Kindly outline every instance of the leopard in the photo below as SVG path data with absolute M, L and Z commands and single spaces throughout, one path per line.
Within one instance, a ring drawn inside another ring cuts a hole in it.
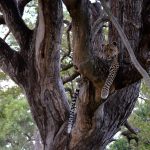
M 67 133 L 70 134 L 75 120 L 75 116 L 76 102 L 78 98 L 79 94 L 79 88 L 76 88 L 72 98 L 71 107 L 69 117 L 68 125 L 67 129 Z
M 117 74 L 119 67 L 119 62 L 118 58 L 119 54 L 119 50 L 117 46 L 117 44 L 114 40 L 114 42 L 107 44 L 102 44 L 102 50 L 103 56 L 102 54 L 103 59 L 105 59 L 112 62 L 111 63 L 109 70 L 109 73 L 103 86 L 101 92 L 101 98 L 103 99 L 107 99 L 110 93 L 110 89 Z

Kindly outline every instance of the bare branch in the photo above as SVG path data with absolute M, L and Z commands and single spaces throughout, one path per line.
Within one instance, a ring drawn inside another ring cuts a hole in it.
M 137 135 L 134 134 L 128 130 L 127 131 L 123 131 L 121 134 L 127 138 L 129 145 L 130 143 L 130 141 L 134 139 L 136 141 L 137 147 L 138 145 L 139 139 Z
M 61 64 L 61 69 L 62 67 L 61 71 L 65 71 L 71 68 L 72 66 L 73 68 L 73 64 L 71 63 L 72 64 L 62 65 Z
M 1 63 L 3 61 L 8 61 L 8 62 L 12 60 L 13 56 L 17 54 L 17 52 L 11 49 L 7 44 L 1 37 L 0 40 L 0 59 Z
M 31 37 L 31 33 L 32 33 L 30 29 L 28 29 L 28 28 L 22 19 L 18 9 L 17 5 L 14 0 L 6 0 L 4 1 L 0 1 L 0 6 L 2 9 L 2 11 L 4 18 L 5 21 L 10 30 L 13 34 L 18 42 L 20 46 L 21 47 L 22 47 L 28 43 L 25 43 L 26 40 L 28 42 L 29 37 Z
M 61 60 L 62 61 L 68 56 L 70 56 L 71 50 L 71 46 L 70 33 L 72 26 L 71 22 L 68 26 L 68 28 L 66 32 L 67 36 L 67 40 L 68 48 L 68 52 L 64 54 L 64 55 Z
M 62 22 L 68 26 L 70 25 L 70 21 L 66 20 L 62 20 L 64 21 Z
M 69 92 L 71 99 L 73 97 L 73 93 L 71 88 L 67 87 L 65 89 L 66 92 Z
M 131 60 L 133 63 L 135 67 L 143 77 L 146 82 L 146 83 L 150 88 L 150 78 L 148 74 L 145 70 L 139 63 L 136 58 L 132 48 L 131 47 L 131 46 L 125 34 L 120 25 L 116 19 L 110 11 L 105 2 L 105 0 L 100 0 L 101 3 L 104 9 L 109 17 L 113 24 L 116 28 L 116 29 L 118 32 L 124 44 L 127 49 L 130 56 Z
M 140 96 L 137 98 L 139 98 L 145 101 L 150 100 L 148 99 Z
M 63 79 L 63 84 L 67 84 L 66 83 L 71 81 L 75 79 L 75 78 L 79 76 L 79 73 L 78 72 L 74 72 L 72 75 Z
M 138 128 L 134 128 L 130 125 L 128 121 L 126 121 L 124 125 L 131 133 L 136 134 L 140 131 L 139 130 Z
M 92 44 L 94 41 L 96 36 L 100 29 L 101 30 L 103 28 L 104 22 L 108 22 L 109 20 L 109 18 L 108 17 L 104 17 L 102 18 L 98 18 L 94 23 L 92 27 L 92 32 L 93 30 L 92 34 L 93 32 L 92 39 Z
M 6 40 L 7 36 L 10 34 L 10 30 L 9 30 L 4 37 L 3 40 Z
M 18 82 L 19 79 L 20 81 L 20 78 L 18 78 L 18 75 L 22 75 L 21 74 L 24 70 L 26 66 L 26 64 L 24 60 L 20 54 L 9 47 L 7 43 L 1 38 L 0 39 L 0 65 L 1 69 L 11 77 L 15 82 L 21 86 L 21 81 L 20 84 Z M 25 77 L 23 77 L 23 82 L 25 81 Z
M 21 16 L 23 15 L 24 7 L 27 6 L 25 5 L 31 1 L 32 0 L 18 0 L 18 3 L 16 2 L 18 6 L 19 12 Z M 0 15 L 0 24 L 5 24 L 4 16 L 2 15 Z

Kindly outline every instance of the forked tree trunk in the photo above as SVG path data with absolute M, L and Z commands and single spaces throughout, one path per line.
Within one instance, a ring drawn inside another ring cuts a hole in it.
M 62 8 L 62 2 L 59 0 L 46 0 L 48 1 L 39 0 L 39 13 L 37 27 L 32 31 L 26 27 L 18 13 L 14 2 L 10 0 L 6 0 L 4 1 L 0 1 L 0 5 L 5 19 L 5 23 L 8 25 L 18 42 L 21 48 L 20 53 L 12 51 L 8 45 L 0 39 L 1 47 L 0 55 L 2 59 L 2 69 L 23 88 L 29 103 L 33 117 L 39 130 L 43 144 L 44 150 L 63 150 L 67 149 L 72 150 L 101 150 L 105 149 L 106 145 L 111 142 L 113 137 L 125 122 L 131 113 L 133 109 L 139 93 L 141 75 L 136 70 L 132 64 L 128 55 L 114 27 L 110 25 L 109 41 L 117 41 L 120 52 L 120 68 L 116 78 L 113 84 L 116 88 L 116 92 L 112 93 L 105 102 L 100 97 L 101 88 L 107 77 L 110 65 L 106 60 L 105 62 L 96 56 L 94 51 L 96 47 L 96 52 L 100 47 L 101 43 L 98 44 L 102 39 L 96 36 L 96 44 L 91 42 L 93 30 L 92 26 L 94 18 L 94 12 L 91 13 L 94 6 L 87 0 L 77 1 L 79 0 L 63 0 L 72 18 L 73 45 L 74 55 L 73 53 L 74 64 L 84 78 L 80 91 L 79 98 L 77 102 L 77 115 L 74 127 L 69 137 L 67 134 L 67 125 L 69 113 L 69 107 L 62 82 L 60 76 L 60 55 L 63 17 Z M 131 45 L 140 61 L 147 71 L 149 71 L 149 64 L 148 60 L 150 59 L 148 54 L 150 46 L 149 44 L 149 29 L 145 30 L 145 27 L 149 27 L 150 21 L 147 24 L 150 4 L 148 0 L 127 0 L 121 1 L 115 0 L 110 2 L 111 11 L 117 18 L 126 33 Z M 141 9 L 142 11 L 142 20 L 141 17 Z M 17 16 L 18 20 L 15 19 Z

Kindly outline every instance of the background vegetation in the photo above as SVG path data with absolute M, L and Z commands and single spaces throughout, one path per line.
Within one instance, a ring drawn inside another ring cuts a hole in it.
M 0 150 L 30 150 L 35 148 L 35 146 L 39 141 L 38 132 L 36 127 L 33 121 L 29 107 L 21 89 L 17 86 L 2 72 L 0 72 L 0 130 L 1 128 L 0 137 Z M 136 137 L 138 139 L 138 143 L 133 139 L 129 142 L 127 136 L 123 136 L 122 133 L 127 130 L 124 126 L 114 138 L 114 141 L 106 148 L 109 150 L 136 150 L 138 146 L 139 150 L 150 150 L 150 88 L 149 90 L 143 82 L 141 88 L 139 99 L 133 112 L 129 120 L 133 127 L 137 129 L 138 133 L 136 134 L 131 133 L 132 137 Z M 62 67 L 61 75 L 65 82 L 70 76 L 74 75 L 72 67 L 71 59 L 70 55 L 66 55 L 72 51 L 68 51 L 67 37 L 68 25 L 64 26 L 64 30 L 63 37 L 61 55 Z M 35 1 L 28 4 L 25 10 L 24 16 L 23 17 L 26 22 L 31 29 L 35 26 L 35 22 L 37 15 L 37 6 Z M 1 37 L 6 38 L 7 42 L 9 43 L 11 47 L 15 48 L 17 50 L 18 45 L 11 34 L 5 26 L 0 26 Z M 71 82 L 66 82 L 65 87 L 69 102 L 71 100 L 72 94 L 76 86 L 72 80 Z M 65 18 L 69 19 L 68 13 L 66 11 L 64 14 Z M 68 57 L 65 60 L 64 57 Z M 7 36 L 5 35 L 10 34 Z

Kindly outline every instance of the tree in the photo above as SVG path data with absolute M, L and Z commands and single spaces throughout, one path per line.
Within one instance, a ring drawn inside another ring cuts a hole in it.
M 125 129 L 126 128 L 122 128 L 121 132 L 120 130 L 121 135 L 125 135 L 123 136 L 119 136 L 119 138 L 117 141 L 110 145 L 109 149 L 111 150 L 128 149 L 134 150 L 135 149 L 139 149 L 146 150 L 150 149 L 150 142 L 149 137 L 150 139 L 150 134 L 148 131 L 150 130 L 149 123 L 150 106 L 149 95 L 149 89 L 144 85 L 146 84 L 142 83 L 141 88 L 140 96 L 137 102 L 134 110 L 132 114 L 129 118 L 129 122 L 131 122 L 133 127 L 131 128 L 138 132 L 135 133 Z
M 15 85 L 11 85 L 10 87 L 6 87 L 6 86 L 0 88 L 0 126 L 1 130 L 0 135 L 0 148 L 1 150 L 12 149 L 18 150 L 23 149 L 32 149 L 34 146 L 36 142 L 36 139 L 34 133 L 36 129 L 32 119 L 31 116 L 28 104 L 19 87 Z M 8 77 L 1 72 L 0 73 L 0 84 L 5 81 L 10 83 L 10 78 L 8 81 Z
M 113 85 L 116 91 L 110 94 L 106 101 L 100 99 L 100 92 L 109 72 L 110 62 L 106 60 L 104 61 L 96 55 L 101 52 L 101 47 L 103 36 L 103 29 L 98 25 L 106 26 L 109 22 L 106 15 L 99 2 L 93 4 L 88 0 L 63 0 L 64 3 L 68 10 L 72 20 L 71 27 L 73 38 L 73 64 L 84 79 L 80 88 L 80 92 L 77 107 L 77 114 L 74 127 L 70 137 L 66 132 L 69 113 L 69 107 L 60 73 L 60 57 L 62 33 L 63 21 L 63 9 L 61 0 L 56 0 L 38 1 L 38 17 L 36 27 L 32 30 L 27 27 L 21 17 L 24 7 L 30 0 L 0 0 L 0 9 L 2 13 L 0 20 L 1 23 L 6 23 L 12 33 L 19 44 L 20 50 L 16 51 L 9 47 L 7 43 L 2 39 L 0 39 L 0 60 L 2 70 L 12 78 L 25 92 L 26 97 L 30 106 L 31 111 L 40 133 L 45 150 L 61 150 L 66 148 L 70 149 L 89 150 L 93 149 L 95 150 L 99 149 L 103 150 L 107 144 L 111 142 L 114 135 L 125 122 L 133 109 L 139 93 L 140 81 L 142 77 L 133 65 L 125 48 L 116 30 L 110 22 L 109 27 L 109 34 L 108 36 L 109 42 L 117 41 L 120 52 L 119 61 L 120 67 Z M 149 26 L 150 2 L 147 0 L 124 0 L 120 1 L 114 0 L 109 2 L 110 7 L 112 12 L 118 20 L 128 38 L 138 60 L 145 69 L 149 72 L 149 35 L 150 31 Z M 101 24 L 96 25 L 96 20 L 102 18 Z M 98 28 L 100 28 L 95 37 L 95 34 Z

